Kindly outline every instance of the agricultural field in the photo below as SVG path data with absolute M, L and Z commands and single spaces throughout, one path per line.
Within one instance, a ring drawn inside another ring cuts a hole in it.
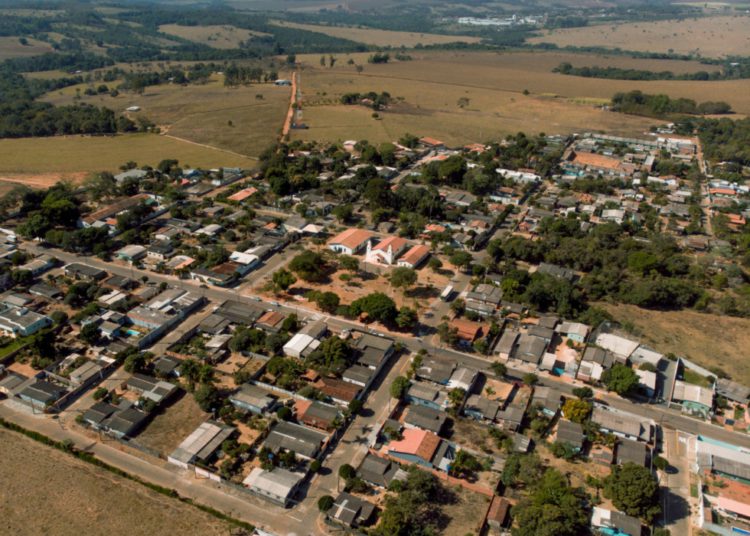
M 410 32 L 394 31 L 366 28 L 359 28 L 339 26 L 328 26 L 309 24 L 303 24 L 279 21 L 274 24 L 281 26 L 320 33 L 334 37 L 380 47 L 405 47 L 410 48 L 420 45 L 439 45 L 458 42 L 469 43 L 478 43 L 482 39 L 478 37 L 431 34 Z
M 142 486 L 38 443 L 19 434 L 0 429 L 0 456 L 4 460 L 0 467 L 0 480 L 3 484 L 0 494 L 0 533 L 19 536 L 49 534 L 58 536 L 99 535 L 151 536 L 176 534 L 185 535 L 217 536 L 229 534 L 232 527 L 195 508 L 149 490 Z
M 634 333 L 646 343 L 661 352 L 672 352 L 679 356 L 684 356 L 707 368 L 719 367 L 725 371 L 736 381 L 747 385 L 750 381 L 750 362 L 748 362 L 746 349 L 750 347 L 750 320 L 741 318 L 701 313 L 689 310 L 677 311 L 660 311 L 646 310 L 630 305 L 596 304 L 607 310 L 617 321 L 634 329 Z
M 27 38 L 27 45 L 21 44 L 18 37 L 10 36 L 4 36 L 0 38 L 0 61 L 11 58 L 22 57 L 28 57 L 42 54 L 53 51 L 52 46 L 45 42 L 31 38 Z
M 176 24 L 168 24 L 159 27 L 159 31 L 166 34 L 175 36 L 218 49 L 234 49 L 239 47 L 242 42 L 246 41 L 254 36 L 263 35 L 268 35 L 262 33 L 227 25 L 189 26 L 183 26 Z
M 277 139 L 280 134 L 289 104 L 289 88 L 265 84 L 233 88 L 224 87 L 221 76 L 216 76 L 206 84 L 150 86 L 141 94 L 123 91 L 115 98 L 108 94 L 85 96 L 86 83 L 69 87 L 46 95 L 41 99 L 59 106 L 76 102 L 77 93 L 81 96 L 80 101 L 121 111 L 132 106 L 139 106 L 141 111 L 130 116 L 135 119 L 139 115 L 146 117 L 172 136 L 192 142 L 236 153 L 237 157 L 243 156 L 256 157 Z
M 628 23 L 616 25 L 600 25 L 576 28 L 551 30 L 529 40 L 530 43 L 553 43 L 559 46 L 593 46 L 636 51 L 701 55 L 705 57 L 745 56 L 750 55 L 750 17 L 741 15 L 651 22 Z
M 132 160 L 141 165 L 156 165 L 165 158 L 177 158 L 181 165 L 206 169 L 220 166 L 252 168 L 256 163 L 254 159 L 162 135 L 148 134 L 130 134 L 126 135 L 94 137 L 75 136 L 40 138 L 0 139 L 0 180 L 25 183 L 33 187 L 48 186 L 64 178 L 81 180 L 87 173 L 107 170 L 117 172 L 122 164 Z
M 740 114 L 750 113 L 750 97 L 744 81 L 698 82 L 686 81 L 660 81 L 648 82 L 592 79 L 568 76 L 552 72 L 563 60 L 578 65 L 609 65 L 633 68 L 664 69 L 687 72 L 704 68 L 699 62 L 662 61 L 554 52 L 519 52 L 501 53 L 445 51 L 441 52 L 412 52 L 413 61 L 367 64 L 367 54 L 340 55 L 334 68 L 320 67 L 318 55 L 302 56 L 301 88 L 303 97 L 302 121 L 309 129 L 292 131 L 292 139 L 335 141 L 350 139 L 368 139 L 371 143 L 392 140 L 406 132 L 437 137 L 450 144 L 487 141 L 520 131 L 531 133 L 563 134 L 582 131 L 604 131 L 637 136 L 653 124 L 654 120 L 612 113 L 601 109 L 616 92 L 640 89 L 647 93 L 666 93 L 673 97 L 693 98 L 698 101 L 725 100 Z M 347 92 L 389 92 L 394 99 L 392 106 L 373 119 L 371 109 L 361 106 L 342 106 L 339 97 Z M 364 70 L 359 74 L 350 59 Z

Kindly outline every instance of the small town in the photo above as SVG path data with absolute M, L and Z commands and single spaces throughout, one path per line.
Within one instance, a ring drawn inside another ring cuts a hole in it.
M 3 198 L 1 206 L 0 416 L 4 423 L 43 435 L 71 450 L 91 454 L 112 468 L 253 525 L 255 535 L 359 533 L 389 525 L 410 534 L 420 519 L 431 519 L 446 534 L 503 534 L 536 518 L 609 535 L 750 533 L 750 388 L 724 370 L 645 342 L 631 326 L 615 322 L 600 303 L 623 302 L 647 308 L 677 304 L 732 316 L 743 314 L 742 275 L 731 257 L 749 212 L 750 189 L 723 163 L 707 163 L 699 138 L 667 123 L 637 139 L 589 133 L 567 136 L 511 136 L 496 144 L 453 147 L 431 137 L 408 136 L 377 146 L 356 139 L 335 145 L 291 142 L 263 155 L 257 168 L 188 169 L 167 158 L 155 168 L 125 162 L 119 174 L 100 173 L 77 188 L 66 183 Z M 545 492 L 563 494 L 554 513 Z

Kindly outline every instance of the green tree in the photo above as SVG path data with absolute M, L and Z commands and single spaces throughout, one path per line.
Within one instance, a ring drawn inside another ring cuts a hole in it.
M 317 504 L 318 508 L 320 512 L 326 512 L 332 508 L 335 502 L 333 497 L 329 495 L 325 495 L 320 497 Z
M 415 270 L 407 267 L 397 267 L 392 270 L 389 280 L 391 285 L 395 288 L 407 289 L 413 286 L 417 281 L 417 275 Z
M 394 321 L 397 314 L 395 302 L 385 294 L 380 292 L 375 292 L 354 301 L 350 306 L 350 310 L 353 315 L 359 315 L 366 312 L 370 319 L 386 323 L 390 323 Z
M 592 403 L 586 400 L 569 398 L 565 402 L 562 409 L 564 417 L 569 420 L 576 423 L 582 423 L 589 418 L 593 408 Z
M 208 412 L 212 410 L 219 403 L 219 393 L 217 387 L 210 383 L 202 384 L 195 390 L 194 395 L 195 401 L 202 410 Z
M 483 468 L 480 461 L 476 459 L 476 457 L 462 449 L 457 452 L 450 469 L 451 474 L 459 478 L 464 478 L 472 475 Z
M 91 345 L 93 345 L 97 343 L 100 337 L 100 331 L 98 325 L 92 322 L 87 324 L 82 327 L 80 333 L 80 337 L 86 342 Z
M 338 205 L 333 209 L 332 214 L 338 219 L 340 223 L 345 223 L 351 220 L 353 213 L 353 209 L 351 204 L 342 204 Z
M 443 267 L 443 263 L 442 262 L 438 257 L 432 256 L 429 260 L 427 264 L 428 267 L 434 272 L 439 272 L 439 270 Z
M 533 373 L 525 373 L 522 379 L 523 381 L 526 385 L 532 386 L 538 383 L 539 379 L 537 375 Z
M 131 355 L 125 359 L 124 366 L 125 371 L 129 373 L 139 373 L 144 371 L 146 364 L 146 359 L 143 353 L 138 352 Z
M 499 377 L 503 377 L 507 372 L 507 367 L 505 364 L 498 362 L 493 362 L 490 366 L 491 369 L 494 374 Z
M 418 321 L 417 313 L 414 309 L 404 306 L 399 311 L 397 316 L 395 320 L 396 324 L 399 328 L 406 329 L 413 329 L 416 325 Z
M 612 500 L 615 507 L 629 515 L 640 518 L 650 523 L 661 510 L 659 504 L 659 487 L 656 478 L 648 468 L 629 462 L 619 466 L 615 466 L 610 475 L 604 479 L 604 496 Z
M 452 254 L 449 258 L 450 263 L 459 268 L 467 271 L 473 262 L 473 258 L 471 254 L 467 252 L 462 250 L 458 250 Z
M 580 399 L 584 400 L 585 399 L 589 399 L 593 398 L 593 390 L 589 387 L 580 387 L 573 389 L 572 394 Z
M 355 273 L 359 271 L 359 260 L 355 257 L 347 255 L 339 255 L 337 260 L 341 268 L 351 272 Z
M 391 384 L 390 389 L 390 393 L 391 397 L 400 400 L 404 400 L 405 397 L 410 385 L 410 381 L 406 377 L 402 376 L 397 376 Z
M 585 506 L 584 494 L 582 490 L 569 487 L 565 477 L 558 471 L 554 469 L 548 469 L 536 482 L 529 496 L 518 503 L 511 511 L 516 523 L 512 531 L 513 536 L 574 536 L 587 533 L 589 514 Z
M 442 342 L 450 346 L 455 346 L 458 342 L 459 338 L 457 328 L 451 327 L 447 322 L 442 322 L 437 328 L 437 332 L 441 341 Z
M 463 403 L 466 396 L 466 391 L 461 388 L 454 388 L 448 392 L 448 398 L 451 404 L 453 410 L 457 411 Z
M 289 269 L 306 282 L 320 282 L 325 279 L 327 272 L 327 265 L 325 259 L 322 254 L 310 250 L 306 250 L 293 258 L 289 265 Z
M 339 467 L 338 471 L 338 475 L 340 479 L 348 480 L 356 476 L 356 470 L 350 464 L 344 464 Z
M 603 373 L 601 379 L 609 391 L 613 391 L 622 396 L 627 395 L 635 390 L 639 383 L 639 378 L 635 372 L 630 367 L 618 363 Z
M 282 269 L 275 272 L 272 277 L 272 280 L 275 290 L 285 291 L 294 284 L 297 280 L 295 276 L 292 273 L 285 269 Z

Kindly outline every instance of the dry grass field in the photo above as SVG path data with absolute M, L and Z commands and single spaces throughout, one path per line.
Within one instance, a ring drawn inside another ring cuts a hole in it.
M 629 50 L 685 54 L 699 54 L 705 57 L 720 57 L 733 55 L 750 56 L 750 17 L 739 15 L 694 19 L 593 26 L 549 31 L 528 41 L 532 43 L 553 43 L 559 46 L 596 46 Z
M 53 50 L 51 44 L 31 38 L 27 38 L 28 44 L 24 45 L 21 44 L 18 37 L 10 36 L 0 37 L 0 61 L 11 58 L 22 57 L 26 57 L 43 54 Z
M 412 48 L 419 44 L 426 45 L 439 45 L 458 42 L 469 43 L 480 43 L 481 38 L 470 36 L 458 36 L 396 31 L 383 30 L 367 28 L 359 28 L 340 26 L 329 26 L 309 24 L 302 24 L 278 21 L 274 24 L 281 26 L 320 33 L 334 37 L 381 47 L 403 47 Z
M 0 139 L 0 179 L 27 182 L 34 187 L 40 180 L 53 183 L 65 177 L 76 178 L 87 173 L 106 170 L 117 172 L 120 165 L 132 160 L 141 165 L 156 165 L 165 158 L 176 158 L 183 166 L 200 167 L 206 169 L 219 166 L 253 167 L 256 163 L 254 159 L 172 138 L 150 134 L 132 134 L 112 137 L 86 137 L 80 136 L 41 138 Z
M 159 27 L 159 31 L 171 35 L 219 49 L 234 49 L 239 47 L 240 43 L 249 39 L 254 36 L 265 35 L 260 32 L 254 32 L 249 30 L 227 25 L 187 26 L 183 26 L 175 24 L 168 24 Z
M 442 530 L 442 534 L 449 535 L 472 534 L 479 534 L 485 516 L 489 507 L 489 497 L 477 493 L 471 492 L 459 486 L 453 486 L 449 489 L 454 492 L 457 498 L 457 503 L 442 506 L 441 510 L 450 520 L 447 526 Z
M 191 433 L 210 416 L 199 408 L 192 395 L 184 392 L 180 399 L 173 403 L 157 414 L 144 431 L 137 436 L 136 442 L 167 456 Z
M 184 86 L 174 85 L 149 86 L 142 95 L 122 91 L 116 98 L 107 94 L 81 97 L 81 101 L 99 106 L 105 106 L 117 111 L 122 111 L 131 106 L 139 106 L 142 110 L 132 116 L 143 115 L 175 137 L 244 155 L 255 157 L 272 144 L 280 133 L 288 107 L 289 97 L 289 88 L 277 87 L 272 84 L 260 84 L 246 87 L 230 88 L 224 86 L 222 77 L 216 76 L 206 84 Z M 42 99 L 57 105 L 73 103 L 77 89 L 82 95 L 87 86 L 82 84 L 46 94 Z
M 696 62 L 662 62 L 554 52 L 517 52 L 501 53 L 444 51 L 440 52 L 412 52 L 413 61 L 377 65 L 367 64 L 365 54 L 342 55 L 333 69 L 319 67 L 317 56 L 302 56 L 304 66 L 301 77 L 303 100 L 303 121 L 310 129 L 292 131 L 292 139 L 321 140 L 367 139 L 372 142 L 392 140 L 405 132 L 436 137 L 450 144 L 486 141 L 520 131 L 531 133 L 565 133 L 585 131 L 605 131 L 638 136 L 657 121 L 603 111 L 597 105 L 607 101 L 617 92 L 639 89 L 649 93 L 666 93 L 674 97 L 728 101 L 738 113 L 750 113 L 750 95 L 745 81 L 707 82 L 663 81 L 645 82 L 591 79 L 567 76 L 550 72 L 564 60 L 580 64 L 615 64 L 628 67 L 681 69 L 685 72 L 702 67 Z M 338 99 L 343 93 L 387 90 L 398 101 L 378 119 L 372 118 L 372 110 L 364 107 L 340 105 Z M 350 58 L 365 68 L 360 74 L 347 62 Z M 468 104 L 459 105 L 459 99 L 468 99 Z
M 693 311 L 653 311 L 627 305 L 615 305 L 603 303 L 598 305 L 606 309 L 619 322 L 632 324 L 639 333 L 643 341 L 664 353 L 671 352 L 688 358 L 708 368 L 717 366 L 726 371 L 734 380 L 744 384 L 750 384 L 750 362 L 747 358 L 747 350 L 750 346 L 750 319 L 746 319 L 700 313 Z
M 138 484 L 112 474 L 13 432 L 0 429 L 0 483 L 0 533 L 17 536 L 53 535 L 58 536 L 119 536 L 150 536 L 178 534 L 182 536 L 217 536 L 230 534 L 230 526 L 193 507 L 156 493 Z

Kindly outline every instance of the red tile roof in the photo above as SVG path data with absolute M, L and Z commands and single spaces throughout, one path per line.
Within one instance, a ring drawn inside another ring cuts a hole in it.
M 367 231 L 355 228 L 349 228 L 333 238 L 329 242 L 329 244 L 339 244 L 353 250 L 359 248 L 363 243 L 372 238 L 373 235 Z

